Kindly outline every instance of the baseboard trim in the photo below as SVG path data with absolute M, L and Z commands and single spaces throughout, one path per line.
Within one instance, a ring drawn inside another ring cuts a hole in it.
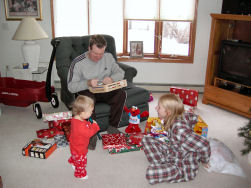
M 203 93 L 204 93 L 204 85 L 194 84 L 177 84 L 173 83 L 169 84 L 157 83 L 134 83 L 135 85 L 146 89 L 154 93 L 159 93 L 168 92 L 170 91 L 170 87 L 178 87 L 182 88 L 198 90 L 200 94 Z
M 60 80 L 54 80 L 54 86 L 56 89 L 60 89 L 61 88 L 61 84 Z

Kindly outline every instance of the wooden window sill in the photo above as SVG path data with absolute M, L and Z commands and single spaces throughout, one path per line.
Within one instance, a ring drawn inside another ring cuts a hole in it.
M 151 58 L 147 57 L 139 58 L 133 58 L 126 56 L 121 56 L 123 57 L 119 56 L 121 57 L 118 56 L 118 62 L 148 62 L 165 63 L 193 63 L 193 60 L 189 58 L 187 59 L 180 59 L 164 58 Z

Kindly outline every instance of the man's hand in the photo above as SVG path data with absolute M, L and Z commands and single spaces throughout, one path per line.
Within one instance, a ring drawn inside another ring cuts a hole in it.
M 91 87 L 96 87 L 98 85 L 98 81 L 100 80 L 97 79 L 92 79 L 87 81 L 87 85 Z
M 105 77 L 103 80 L 104 85 L 105 84 L 109 84 L 113 83 L 113 79 L 110 77 Z

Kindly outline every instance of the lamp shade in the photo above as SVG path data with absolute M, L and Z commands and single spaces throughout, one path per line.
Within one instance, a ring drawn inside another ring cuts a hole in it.
M 12 39 L 15 40 L 20 40 L 25 41 L 36 40 L 48 38 L 48 36 L 46 33 L 38 23 L 35 19 L 36 18 L 30 17 L 26 17 L 24 18 L 23 18 L 16 31 Z

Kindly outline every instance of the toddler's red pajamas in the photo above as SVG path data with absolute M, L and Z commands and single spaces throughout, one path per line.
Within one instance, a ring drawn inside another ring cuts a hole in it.
M 77 178 L 82 178 L 86 176 L 87 174 L 86 170 L 87 160 L 87 156 L 85 155 L 80 155 L 74 154 L 76 155 L 72 155 L 69 159 L 68 162 L 75 167 L 74 177 L 75 176 Z

